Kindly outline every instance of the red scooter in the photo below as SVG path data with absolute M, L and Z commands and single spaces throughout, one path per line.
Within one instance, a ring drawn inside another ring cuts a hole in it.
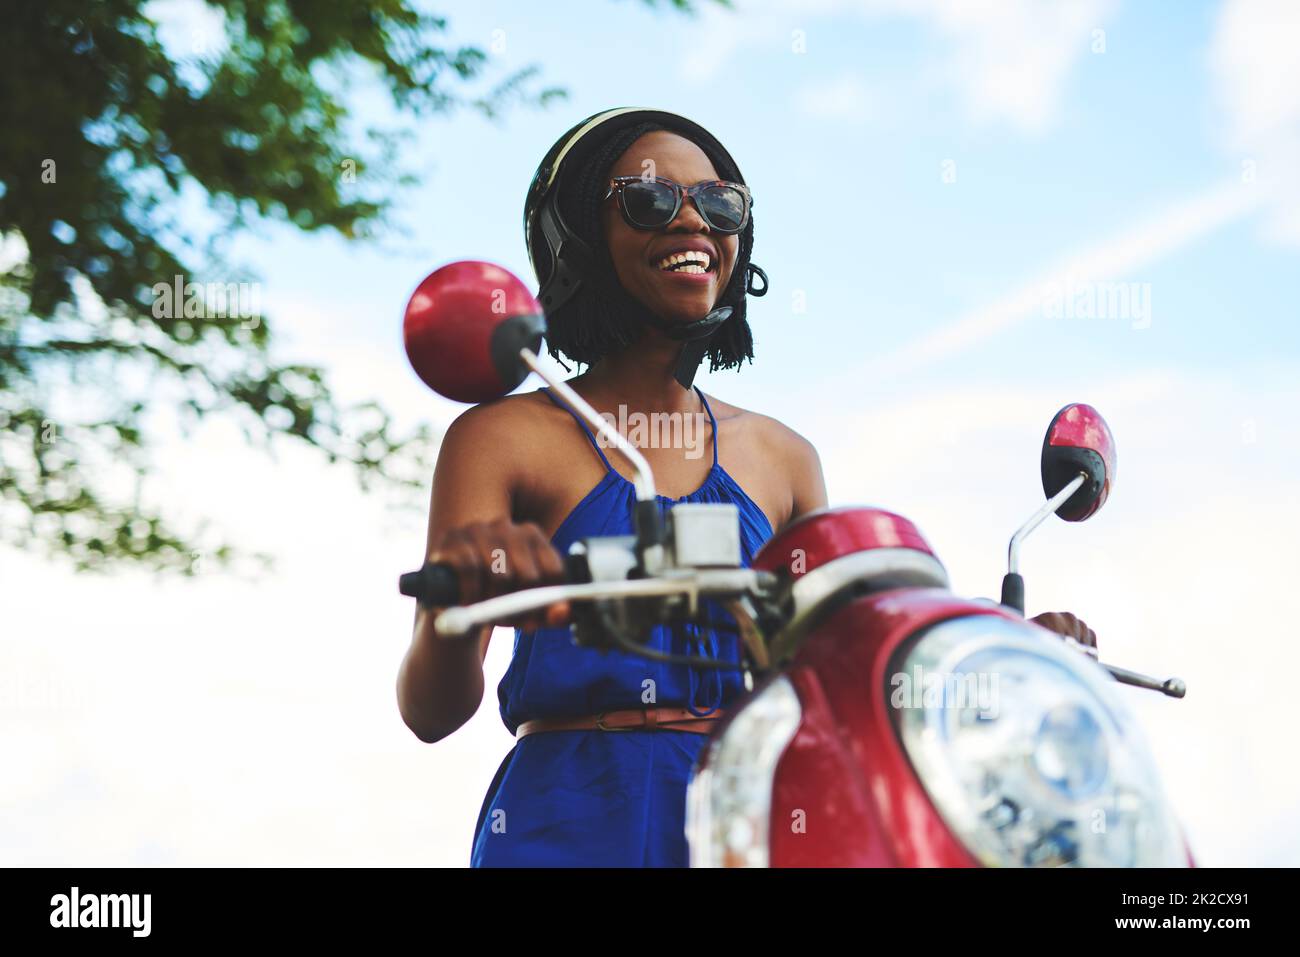
M 658 623 L 703 619 L 705 600 L 727 609 L 743 639 L 752 692 L 721 721 L 703 751 L 687 793 L 687 830 L 692 866 L 1186 866 L 1192 862 L 1144 740 L 1117 690 L 1120 683 L 1182 697 L 1186 689 L 1178 679 L 1159 680 L 1100 663 L 1089 650 L 1025 620 L 1018 550 L 1025 537 L 1054 512 L 1067 521 L 1084 521 L 1105 503 L 1115 476 L 1115 443 L 1103 418 L 1088 405 L 1069 405 L 1052 418 L 1041 453 L 1045 503 L 1012 538 L 1001 603 L 960 598 L 949 591 L 945 569 L 914 525 L 902 516 L 871 507 L 832 508 L 804 516 L 772 537 L 747 568 L 741 567 L 738 521 L 734 505 L 680 504 L 661 515 L 651 471 L 639 451 L 538 359 L 545 318 L 525 287 L 509 272 L 487 263 L 461 262 L 437 270 L 420 285 L 407 308 L 405 334 L 412 365 L 431 388 L 458 401 L 481 401 L 507 393 L 533 371 L 637 468 L 635 535 L 579 541 L 568 556 L 569 583 L 526 590 L 457 608 L 451 570 L 432 564 L 401 577 L 401 592 L 442 610 L 434 627 L 449 638 L 564 600 L 573 606 L 575 642 L 664 660 L 643 641 Z M 670 660 L 717 668 L 718 661 L 676 656 Z

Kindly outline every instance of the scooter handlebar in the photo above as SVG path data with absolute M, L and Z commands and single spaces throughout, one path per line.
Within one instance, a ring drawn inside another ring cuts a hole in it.
M 472 605 L 445 607 L 434 621 L 435 632 L 450 637 L 467 633 L 474 628 L 495 624 L 537 611 L 557 602 L 585 602 L 605 600 L 665 598 L 688 599 L 692 607 L 702 597 L 720 598 L 758 593 L 772 586 L 773 575 L 747 568 L 695 569 L 685 575 L 576 583 L 535 587 L 489 598 Z

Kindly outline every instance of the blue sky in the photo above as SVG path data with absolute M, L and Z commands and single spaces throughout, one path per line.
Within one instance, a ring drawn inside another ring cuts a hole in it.
M 961 594 L 994 594 L 1010 533 L 1041 501 L 1036 455 L 1048 420 L 1067 401 L 1090 401 L 1108 417 L 1119 444 L 1119 479 L 1104 511 L 1083 526 L 1047 523 L 1024 550 L 1030 612 L 1069 608 L 1098 630 L 1104 660 L 1188 680 L 1184 702 L 1126 691 L 1154 747 L 1167 788 L 1202 863 L 1300 863 L 1300 772 L 1295 771 L 1292 696 L 1272 681 L 1300 668 L 1300 653 L 1281 598 L 1295 589 L 1300 514 L 1300 76 L 1300 7 L 1286 0 L 1123 2 L 1119 0 L 747 0 L 691 18 L 608 0 L 567 0 L 563 5 L 492 1 L 445 6 L 455 41 L 485 46 L 504 37 L 497 78 L 534 61 L 572 97 L 546 111 L 513 112 L 499 125 L 469 114 L 423 120 L 404 160 L 426 179 L 396 198 L 396 217 L 410 232 L 368 247 L 264 223 L 234 241 L 236 258 L 255 267 L 285 356 L 323 363 L 345 396 L 381 399 L 406 419 L 444 425 L 463 408 L 431 395 L 407 368 L 399 340 L 403 307 L 422 276 L 452 259 L 493 259 L 531 282 L 520 222 L 524 192 L 542 153 L 576 120 L 614 105 L 649 105 L 688 114 L 727 143 L 756 195 L 756 260 L 771 276 L 772 294 L 750 305 L 758 358 L 742 372 L 703 376 L 706 391 L 789 422 L 819 447 L 833 504 L 874 503 L 908 514 L 931 539 Z M 207 520 L 243 546 L 277 555 L 277 570 L 254 582 L 214 573 L 181 583 L 130 572 L 92 579 L 0 549 L 8 628 L 0 636 L 0 674 L 23 676 L 0 713 L 0 764 L 13 771 L 0 798 L 0 860 L 45 864 L 465 864 L 479 802 L 509 744 L 491 693 L 509 661 L 510 638 L 499 631 L 488 653 L 485 704 L 460 732 L 432 747 L 420 745 L 398 720 L 392 683 L 410 635 L 410 605 L 394 593 L 395 575 L 420 561 L 424 516 L 396 516 L 307 451 L 283 447 L 275 459 L 247 447 L 232 424 L 214 419 L 191 436 L 163 437 L 146 497 L 183 522 Z M 1086 284 L 1128 283 L 1150 297 L 1147 318 L 1052 318 L 1037 297 L 1069 275 Z M 195 0 L 165 0 L 156 7 L 178 49 L 213 23 Z M 352 103 L 361 116 L 392 117 L 382 98 L 358 83 Z
M 1038 275 L 1062 257 L 1108 240 L 1219 183 L 1239 177 L 1245 154 L 1223 143 L 1230 121 L 1217 101 L 1209 61 L 1218 3 L 1096 5 L 1095 26 L 1076 33 L 1073 67 L 1056 81 L 1047 117 L 980 116 L 967 100 L 959 77 L 945 78 L 943 64 L 962 43 L 926 26 L 925 17 L 898 14 L 810 16 L 797 5 L 764 4 L 759 15 L 722 12 L 691 18 L 644 10 L 638 4 L 592 3 L 568 6 L 562 30 L 541 7 L 512 3 L 476 3 L 450 15 L 455 39 L 486 44 L 503 30 L 502 71 L 540 61 L 546 81 L 568 86 L 572 98 L 544 112 L 514 112 L 498 126 L 470 114 L 425 120 L 405 163 L 428 174 L 424 184 L 398 199 L 398 219 L 412 234 L 387 240 L 382 251 L 276 229 L 236 246 L 262 272 L 270 301 L 350 303 L 358 309 L 355 336 L 391 344 L 404 298 L 427 269 L 453 258 L 492 258 L 534 282 L 524 254 L 520 216 L 523 192 L 542 152 L 573 121 L 610 105 L 647 104 L 682 112 L 707 125 L 729 145 L 756 194 L 757 261 L 771 274 L 773 293 L 750 307 L 760 353 L 754 367 L 716 383 L 761 396 L 775 384 L 821 375 L 865 352 L 897 348 Z M 1221 371 L 1300 352 L 1294 304 L 1300 289 L 1295 250 L 1260 240 L 1256 218 L 1243 216 L 1131 270 L 1098 278 L 1150 284 L 1151 328 L 1134 330 L 1124 321 L 1034 320 L 926 370 L 940 377 L 1022 375 L 1052 354 L 1070 356 L 1049 371 L 1085 385 L 1094 374 L 1162 362 Z M 754 36 L 726 57 L 725 66 L 698 80 L 690 63 L 710 46 L 707 36 L 749 18 Z M 789 52 L 793 30 L 806 31 L 807 53 Z M 1092 29 L 1105 30 L 1105 53 L 1092 53 Z M 808 312 L 793 313 L 794 290 L 803 291 Z M 946 160 L 955 164 L 956 182 L 941 179 Z

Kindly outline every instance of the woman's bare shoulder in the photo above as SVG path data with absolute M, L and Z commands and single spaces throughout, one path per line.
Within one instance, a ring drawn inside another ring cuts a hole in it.
M 545 446 L 553 437 L 555 429 L 562 425 L 567 414 L 546 397 L 541 390 L 510 395 L 472 406 L 460 414 L 446 430 L 443 444 L 457 449 L 472 447 L 477 454 L 503 459 L 516 457 L 534 448 Z
M 723 428 L 734 431 L 741 441 L 757 443 L 767 454 L 777 455 L 788 461 L 799 461 L 817 458 L 816 450 L 811 442 L 795 430 L 775 417 L 743 408 L 714 397 L 710 396 L 710 406 L 721 423 L 727 423 Z
M 812 442 L 775 417 L 752 411 L 715 399 L 710 404 L 719 420 L 720 441 L 741 445 L 739 461 L 735 464 L 746 473 L 746 478 L 755 493 L 766 499 L 774 528 L 779 528 L 792 519 L 826 504 L 827 497 L 820 457 Z

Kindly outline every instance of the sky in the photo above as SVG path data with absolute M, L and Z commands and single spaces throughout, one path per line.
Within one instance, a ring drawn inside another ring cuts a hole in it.
M 1104 661 L 1187 681 L 1184 701 L 1126 689 L 1197 859 L 1204 864 L 1300 865 L 1300 794 L 1288 677 L 1300 668 L 1297 628 L 1277 602 L 1295 586 L 1300 515 L 1300 95 L 1300 7 L 1282 0 L 1202 2 L 875 0 L 746 0 L 690 18 L 625 2 L 574 0 L 561 23 L 546 5 L 499 1 L 443 6 L 453 40 L 492 48 L 499 76 L 534 62 L 570 99 L 492 122 L 468 113 L 419 121 L 401 159 L 423 179 L 396 198 L 398 231 L 369 247 L 261 223 L 234 240 L 233 255 L 256 275 L 284 357 L 322 363 L 345 398 L 379 398 L 405 421 L 443 427 L 464 409 L 427 391 L 406 365 L 399 332 L 406 299 L 427 272 L 454 259 L 491 259 L 532 283 L 520 223 L 525 189 L 546 148 L 577 120 L 614 105 L 654 106 L 693 117 L 727 144 L 755 195 L 755 261 L 769 273 L 772 293 L 749 304 L 757 358 L 741 371 L 700 376 L 706 393 L 783 420 L 818 446 L 832 505 L 875 504 L 908 515 L 930 539 L 962 595 L 996 595 L 1010 533 L 1042 502 L 1037 463 L 1044 428 L 1061 405 L 1085 400 L 1107 416 L 1120 450 L 1116 485 L 1104 511 L 1082 526 L 1050 521 L 1022 553 L 1030 611 L 1073 610 L 1097 631 Z M 300 448 L 250 449 L 231 423 L 214 420 L 189 437 L 162 435 L 147 496 L 181 521 L 208 520 L 232 540 L 276 555 L 276 569 L 256 578 L 211 572 L 183 582 L 130 571 L 91 577 L 19 550 L 0 549 L 0 768 L 0 863 L 38 865 L 466 865 L 480 801 L 510 743 L 492 692 L 509 662 L 510 634 L 497 631 L 486 660 L 488 694 L 474 719 L 446 741 L 424 746 L 400 722 L 393 687 L 413 614 L 394 580 L 421 560 L 425 518 L 361 493 L 351 474 Z M 220 24 L 194 0 L 166 0 L 154 6 L 173 48 L 219 36 Z M 387 117 L 385 104 L 362 82 L 352 97 L 358 114 Z

